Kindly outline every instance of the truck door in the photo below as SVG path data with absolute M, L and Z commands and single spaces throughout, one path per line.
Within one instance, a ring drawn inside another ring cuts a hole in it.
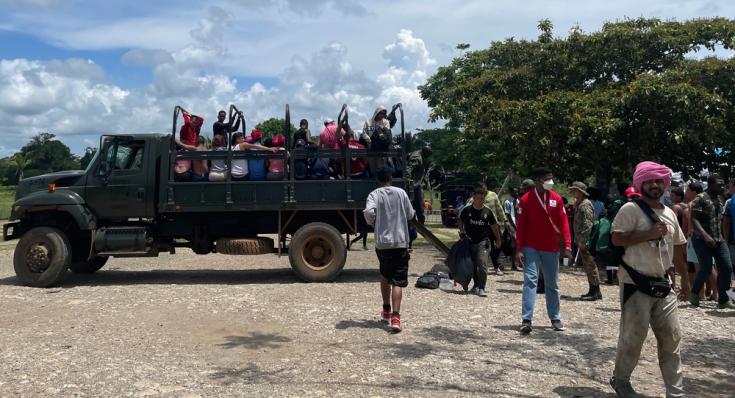
M 99 158 L 96 166 L 89 175 L 86 190 L 86 198 L 88 205 L 98 217 L 109 219 L 123 219 L 145 217 L 151 216 L 147 201 L 153 200 L 153 189 L 146 190 L 148 175 L 145 169 L 146 145 L 145 141 L 122 136 L 103 136 L 101 141 Z

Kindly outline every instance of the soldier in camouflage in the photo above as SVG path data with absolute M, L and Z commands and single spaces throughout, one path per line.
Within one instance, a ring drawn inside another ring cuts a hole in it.
M 592 204 L 588 197 L 587 186 L 581 182 L 574 182 L 569 188 L 576 200 L 573 225 L 576 243 L 578 248 L 577 265 L 581 264 L 587 275 L 589 286 L 589 291 L 580 297 L 582 301 L 593 301 L 602 299 L 600 287 L 600 280 L 597 265 L 587 245 L 589 236 L 595 221 L 594 209 Z

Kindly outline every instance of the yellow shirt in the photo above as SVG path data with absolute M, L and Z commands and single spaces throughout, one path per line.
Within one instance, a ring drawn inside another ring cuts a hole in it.
M 673 266 L 674 245 L 685 245 L 686 239 L 680 227 L 675 213 L 668 206 L 661 209 L 653 209 L 661 221 L 667 225 L 668 232 L 661 243 L 655 241 L 644 242 L 626 247 L 623 259 L 630 267 L 645 275 L 653 277 L 662 277 L 666 274 L 666 270 Z M 612 224 L 612 232 L 623 233 L 637 231 L 644 231 L 652 229 L 653 225 L 651 221 L 637 204 L 630 202 L 621 207 Z M 619 271 L 619 278 L 621 282 L 630 284 L 634 283 L 622 266 Z

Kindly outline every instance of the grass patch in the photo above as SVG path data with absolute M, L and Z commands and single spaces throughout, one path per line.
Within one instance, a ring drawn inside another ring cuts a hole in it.
M 8 219 L 12 205 L 14 202 L 15 191 L 15 187 L 4 186 L 0 186 L 0 220 Z

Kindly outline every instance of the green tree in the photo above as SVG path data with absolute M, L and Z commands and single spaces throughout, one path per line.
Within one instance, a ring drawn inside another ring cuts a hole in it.
M 27 166 L 28 171 L 33 170 L 32 174 L 36 175 L 41 173 L 68 170 L 79 169 L 80 165 L 78 157 L 72 154 L 68 146 L 56 138 L 55 134 L 47 133 L 41 133 L 31 138 L 29 143 L 22 147 L 20 151 L 27 159 L 30 163 Z
M 263 132 L 263 138 L 269 138 L 274 136 L 278 134 L 284 134 L 285 119 L 270 118 L 269 119 L 257 124 L 255 127 Z M 291 137 L 297 130 L 293 124 L 290 124 L 289 127 Z
M 23 177 L 23 174 L 26 168 L 31 165 L 31 161 L 26 153 L 20 152 L 14 155 L 11 159 L 15 166 L 16 174 L 16 181 L 20 181 Z
M 603 183 L 630 176 L 637 161 L 648 160 L 663 162 L 688 176 L 697 174 L 705 167 L 722 171 L 724 164 L 735 164 L 735 155 L 730 151 L 718 156 L 719 148 L 729 148 L 735 135 L 735 60 L 714 58 L 692 59 L 685 55 L 703 49 L 712 50 L 719 46 L 729 49 L 735 48 L 735 22 L 724 18 L 703 19 L 681 22 L 640 18 L 605 24 L 599 32 L 587 33 L 574 26 L 565 38 L 554 37 L 552 23 L 546 19 L 538 23 L 540 34 L 537 40 L 508 40 L 495 42 L 487 49 L 468 52 L 437 71 L 419 90 L 431 108 L 430 121 L 445 120 L 448 128 L 462 129 L 453 146 L 457 151 L 481 148 L 486 155 L 478 162 L 500 176 L 514 170 L 522 175 L 538 164 L 553 164 L 555 173 L 565 180 L 594 178 Z

